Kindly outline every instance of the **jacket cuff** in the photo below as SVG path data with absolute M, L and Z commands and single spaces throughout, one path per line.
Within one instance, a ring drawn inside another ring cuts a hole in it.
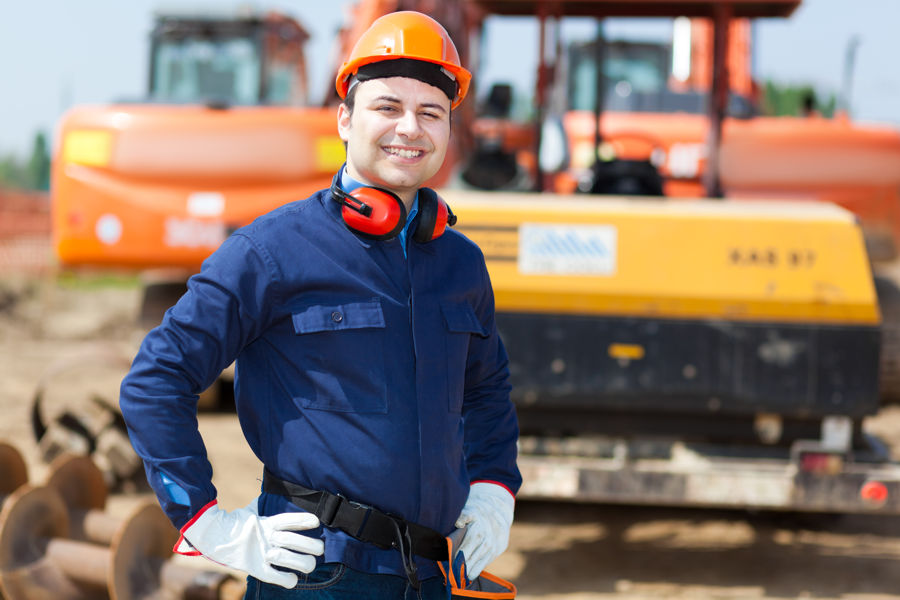
M 515 502 L 515 495 L 509 487 L 501 482 L 490 480 L 475 480 L 470 482 L 470 486 L 479 483 L 484 483 L 496 485 L 502 488 L 508 492 L 512 497 Z
M 184 536 L 187 531 L 206 511 L 217 504 L 217 499 L 214 499 L 199 510 L 180 530 L 180 536 L 173 548 L 173 552 L 179 554 L 187 556 L 200 556 L 203 554 L 194 548 Z

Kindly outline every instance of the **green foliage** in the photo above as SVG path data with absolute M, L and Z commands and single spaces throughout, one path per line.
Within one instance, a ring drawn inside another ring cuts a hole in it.
M 50 157 L 49 150 L 45 134 L 42 132 L 38 132 L 35 137 L 31 155 L 26 169 L 31 189 L 46 191 L 49 190 L 50 174 Z
M 60 287 L 66 289 L 80 289 L 85 290 L 111 288 L 122 289 L 138 288 L 143 285 L 140 276 L 136 272 L 118 271 L 65 270 L 61 270 L 57 277 L 57 282 Z
M 15 155 L 9 154 L 0 158 L 0 185 L 18 188 L 27 188 L 27 177 L 25 173 L 25 169 Z
M 0 158 L 0 185 L 30 190 L 40 190 L 45 191 L 49 189 L 50 171 L 50 158 L 47 140 L 44 132 L 36 132 L 34 140 L 31 155 L 26 163 L 14 154 L 8 154 Z
M 833 117 L 837 101 L 835 94 L 830 94 L 824 101 L 819 98 L 812 86 L 808 85 L 780 85 L 768 80 L 765 84 L 765 91 L 761 107 L 762 113 L 767 116 L 803 116 L 813 111 L 824 117 Z

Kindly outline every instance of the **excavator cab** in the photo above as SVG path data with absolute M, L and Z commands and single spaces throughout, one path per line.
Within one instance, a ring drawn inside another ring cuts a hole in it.
M 253 16 L 238 19 L 209 16 L 164 15 L 158 15 L 152 32 L 149 77 L 149 98 L 160 103 L 202 103 L 211 107 L 241 105 L 270 105 L 301 106 L 307 103 L 306 77 L 303 49 L 309 35 L 298 22 L 275 15 Z
M 566 111 L 589 111 L 599 116 L 604 110 L 627 112 L 662 111 L 662 105 L 670 103 L 674 95 L 669 92 L 667 82 L 671 59 L 669 49 L 661 44 L 642 43 L 606 40 L 601 34 L 595 41 L 569 45 L 567 56 L 566 96 L 569 101 Z M 610 139 L 593 139 L 597 147 L 590 154 L 590 167 L 584 171 L 579 179 L 576 191 L 584 193 L 641 196 L 664 196 L 663 181 L 659 168 L 665 151 L 654 137 L 636 130 Z

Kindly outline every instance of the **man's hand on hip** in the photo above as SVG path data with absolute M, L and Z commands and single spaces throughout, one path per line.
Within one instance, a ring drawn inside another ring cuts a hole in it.
M 255 500 L 247 507 L 229 512 L 221 510 L 214 503 L 209 505 L 181 530 L 183 538 L 175 549 L 178 553 L 191 554 L 191 547 L 208 558 L 224 565 L 243 571 L 260 580 L 292 589 L 297 583 L 297 574 L 277 570 L 275 566 L 308 573 L 316 567 L 315 555 L 321 555 L 325 549 L 323 541 L 296 532 L 317 528 L 320 522 L 314 514 L 294 512 L 265 517 L 258 516 Z
M 475 579 L 487 565 L 500 555 L 507 548 L 510 530 L 513 519 L 515 500 L 511 493 L 505 488 L 496 484 L 485 482 L 477 482 L 471 486 L 469 496 L 455 525 L 459 528 L 468 526 L 467 532 L 459 548 L 465 554 L 467 575 L 471 579 Z

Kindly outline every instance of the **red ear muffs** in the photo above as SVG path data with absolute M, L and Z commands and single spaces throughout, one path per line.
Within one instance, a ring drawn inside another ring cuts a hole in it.
M 372 187 L 360 187 L 348 193 L 343 190 L 338 183 L 339 174 L 333 179 L 331 190 L 332 199 L 342 205 L 342 218 L 349 229 L 364 237 L 377 240 L 389 240 L 399 235 L 406 223 L 407 211 L 404 204 L 396 194 L 382 188 Z M 433 240 L 443 234 L 447 226 L 455 225 L 456 217 L 445 202 L 433 191 L 427 188 L 421 188 L 419 195 L 419 204 L 416 229 L 412 239 L 419 243 L 425 243 Z

